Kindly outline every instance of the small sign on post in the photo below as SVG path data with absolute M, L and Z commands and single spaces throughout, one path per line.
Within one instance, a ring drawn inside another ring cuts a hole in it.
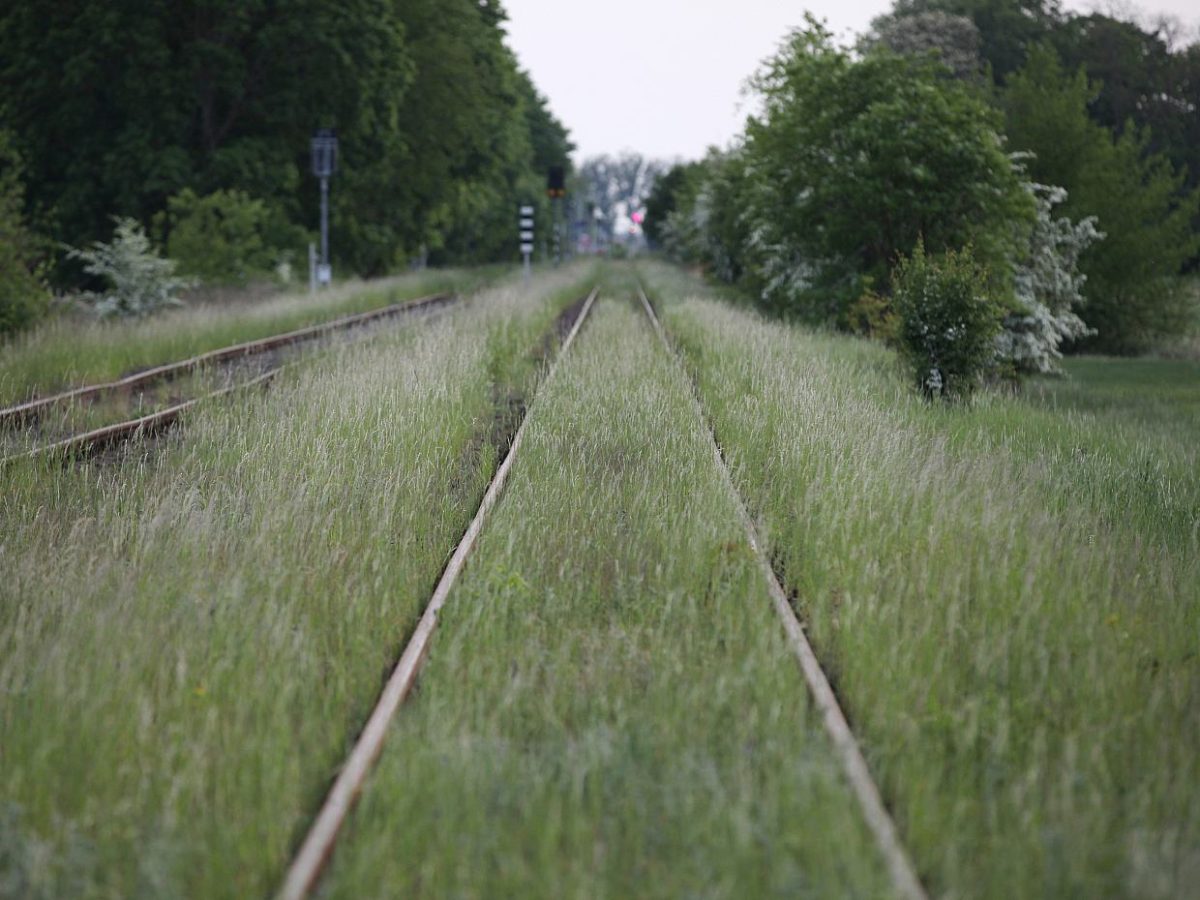
M 535 211 L 533 206 L 523 205 L 519 208 L 519 225 L 520 251 L 523 257 L 524 282 L 529 283 L 531 276 L 531 256 L 534 245 L 534 217 Z

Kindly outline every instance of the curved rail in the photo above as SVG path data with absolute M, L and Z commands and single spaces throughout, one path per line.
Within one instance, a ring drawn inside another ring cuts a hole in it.
M 331 854 L 341 828 L 382 748 L 389 726 L 399 707 L 413 686 L 426 657 L 439 613 L 477 540 L 487 516 L 500 495 L 523 437 L 528 419 L 527 414 L 518 429 L 507 453 L 491 482 L 472 521 L 460 541 L 437 584 L 413 634 L 388 680 L 364 728 L 341 769 L 290 867 L 278 896 L 279 900 L 300 900 L 311 892 Z M 544 382 L 549 381 L 585 322 L 599 291 L 593 288 L 568 333 Z
M 105 393 L 131 390 L 157 382 L 170 380 L 205 366 L 254 355 L 319 337 L 332 332 L 344 330 L 390 316 L 448 304 L 454 300 L 454 294 L 440 293 L 373 310 L 341 317 L 319 324 L 206 352 L 177 362 L 160 365 L 115 381 L 85 386 L 0 409 L 0 425 L 18 424 L 36 417 L 39 412 L 57 404 L 90 399 Z
M 834 691 L 772 566 L 765 554 L 747 507 L 736 485 L 696 391 L 695 385 L 684 371 L 692 387 L 690 395 L 693 406 L 710 440 L 713 454 L 726 486 L 738 509 L 748 540 L 763 573 L 775 609 L 798 661 L 814 704 L 820 713 L 826 731 L 853 793 L 858 801 L 865 820 L 881 852 L 898 895 L 906 900 L 928 900 L 928 896 L 904 847 Z M 678 364 L 678 359 L 657 316 L 640 284 L 638 290 L 642 306 L 665 349 Z

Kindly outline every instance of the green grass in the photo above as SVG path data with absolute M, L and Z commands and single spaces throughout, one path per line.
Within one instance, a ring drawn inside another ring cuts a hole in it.
M 562 366 L 539 394 L 507 488 L 445 610 L 416 694 L 399 714 L 377 770 L 336 851 L 322 897 L 884 897 L 889 891 L 880 860 L 833 762 L 736 513 L 689 400 L 683 372 L 662 349 L 642 313 L 624 301 L 602 300 Z
M 580 294 L 586 270 L 575 269 L 536 280 L 530 293 L 504 287 L 424 328 L 389 332 L 296 368 L 266 392 L 206 406 L 150 453 L 78 468 L 21 463 L 0 473 L 0 895 L 18 897 L 252 897 L 271 892 L 411 628 L 443 564 L 473 512 L 495 463 L 494 424 L 538 378 L 537 352 L 557 310 Z
M 351 282 L 313 295 L 300 291 L 247 304 L 219 303 L 198 304 L 138 321 L 102 321 L 80 316 L 59 316 L 0 345 L 0 405 L 8 405 L 81 384 L 112 380 L 137 370 L 182 359 L 216 348 L 261 338 L 442 290 L 470 290 L 496 273 L 446 270 L 407 275 L 373 282 Z
M 988 395 L 972 406 L 928 406 L 911 394 L 890 352 L 868 343 L 785 327 L 702 297 L 703 289 L 676 273 L 647 267 L 666 325 L 684 352 L 725 451 L 843 700 L 920 869 L 936 895 L 963 897 L 1188 897 L 1200 881 L 1200 421 L 1195 365 L 1165 361 L 1080 360 L 1069 363 L 1070 379 L 1034 384 L 1019 396 Z

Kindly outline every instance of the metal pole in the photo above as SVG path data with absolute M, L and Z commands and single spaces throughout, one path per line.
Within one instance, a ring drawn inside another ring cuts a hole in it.
M 320 224 L 321 236 L 321 263 L 325 266 L 329 266 L 328 225 L 328 201 L 329 181 L 327 177 L 322 177 L 320 181 L 321 185 L 321 220 Z

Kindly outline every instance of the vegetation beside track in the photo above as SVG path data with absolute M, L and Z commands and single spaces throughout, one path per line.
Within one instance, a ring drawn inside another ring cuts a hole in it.
M 265 394 L 249 394 L 195 411 L 182 432 L 153 448 L 78 467 L 21 462 L 6 469 L 0 507 L 0 864 L 5 888 L 22 897 L 264 896 L 273 888 L 336 769 L 492 473 L 505 420 L 537 382 L 544 337 L 558 312 L 583 292 L 587 269 L 536 278 L 529 292 L 505 285 L 424 328 L 393 331 L 290 370 Z
M 972 897 L 1053 896 L 1186 897 L 1200 877 L 1200 722 L 1196 709 L 1200 680 L 1200 373 L 1191 362 L 1073 360 L 1070 380 L 1037 382 L 1024 396 L 989 395 L 973 405 L 928 406 L 908 391 L 891 354 L 875 344 L 780 326 L 749 312 L 706 300 L 696 282 L 658 267 L 645 269 L 668 330 L 684 352 L 722 446 L 843 701 L 896 813 L 898 824 L 933 892 Z
M 499 269 L 429 271 L 370 282 L 352 282 L 311 295 L 306 289 L 248 304 L 226 303 L 200 304 L 139 321 L 107 321 L 67 316 L 57 317 L 0 345 L 0 405 L 9 405 L 81 384 L 113 380 L 133 372 L 246 341 L 263 338 L 440 291 L 468 291 L 495 279 Z
M 421 896 L 640 897 L 887 896 L 887 876 L 815 717 L 738 517 L 687 394 L 687 383 L 635 306 L 603 298 L 566 359 L 539 394 L 510 481 L 447 607 L 417 694 L 398 717 L 380 765 L 334 856 L 324 895 L 335 897 Z

